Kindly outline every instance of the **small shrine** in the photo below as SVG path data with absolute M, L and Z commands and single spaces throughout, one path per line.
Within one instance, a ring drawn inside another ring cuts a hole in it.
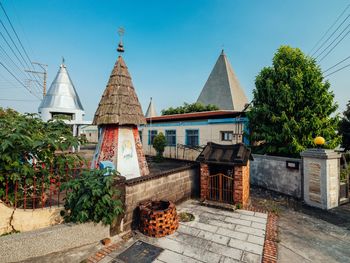
M 200 164 L 200 196 L 202 201 L 213 201 L 230 204 L 239 204 L 245 207 L 249 204 L 250 188 L 250 181 L 249 160 L 253 160 L 250 149 L 243 144 L 223 145 L 209 142 L 198 157 L 197 160 Z
M 102 162 L 107 162 L 112 163 L 115 169 L 123 176 L 129 179 L 150 174 L 143 150 L 138 130 L 138 126 L 142 124 L 146 124 L 145 116 L 143 114 L 141 106 L 137 96 L 127 67 L 121 55 L 124 51 L 124 47 L 121 40 L 117 50 L 120 53 L 112 71 L 110 77 L 95 114 L 93 121 L 93 125 L 98 125 L 99 141 L 94 156 L 93 163 L 98 164 Z

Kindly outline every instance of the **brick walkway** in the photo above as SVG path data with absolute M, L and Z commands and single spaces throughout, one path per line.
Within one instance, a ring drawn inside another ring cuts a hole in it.
M 100 263 L 119 262 L 115 259 L 117 255 L 138 240 L 163 248 L 164 250 L 154 262 L 164 262 L 171 263 L 184 262 L 188 263 L 201 262 L 219 263 L 240 262 L 261 262 L 263 253 L 267 220 L 267 214 L 257 212 L 242 210 L 238 210 L 234 212 L 201 206 L 196 201 L 190 200 L 176 207 L 179 212 L 185 211 L 194 214 L 196 218 L 195 221 L 180 224 L 178 231 L 172 235 L 161 238 L 149 238 L 139 233 L 128 241 L 124 246 L 109 254 L 99 261 Z

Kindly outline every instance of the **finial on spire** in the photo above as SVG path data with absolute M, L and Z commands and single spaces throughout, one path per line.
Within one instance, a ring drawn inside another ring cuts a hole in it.
M 123 53 L 124 51 L 124 47 L 122 42 L 122 38 L 125 32 L 125 29 L 123 27 L 119 27 L 118 32 L 119 38 L 120 36 L 120 41 L 118 45 L 117 51 L 120 53 Z
M 62 55 L 62 60 L 61 67 L 65 67 L 65 60 L 63 56 Z

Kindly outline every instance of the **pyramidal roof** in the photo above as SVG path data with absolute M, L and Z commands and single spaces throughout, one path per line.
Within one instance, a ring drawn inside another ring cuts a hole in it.
M 93 122 L 94 125 L 112 124 L 127 125 L 134 125 L 147 124 L 144 116 L 129 73 L 126 65 L 122 57 L 119 55 L 111 74 L 105 90 L 103 94 L 95 114 Z
M 57 74 L 48 91 L 46 95 L 43 99 L 39 107 L 39 113 L 41 108 L 51 108 L 56 110 L 73 111 L 79 110 L 84 111 L 83 107 L 81 103 L 78 95 L 75 89 L 72 81 L 68 73 L 66 66 L 62 63 Z
M 197 100 L 197 101 L 206 105 L 213 104 L 217 106 L 222 110 L 229 110 L 242 111 L 248 102 L 246 95 L 241 87 L 237 78 L 223 50 L 222 51 L 214 67 Z
M 152 98 L 151 99 L 145 115 L 146 118 L 157 117 L 158 115 L 155 109 L 155 108 Z

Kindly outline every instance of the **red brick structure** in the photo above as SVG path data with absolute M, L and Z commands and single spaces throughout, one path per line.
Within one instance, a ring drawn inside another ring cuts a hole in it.
M 179 222 L 176 210 L 175 203 L 168 201 L 147 201 L 140 204 L 140 231 L 146 235 L 159 238 L 173 233 L 177 230 L 179 226 Z
M 209 142 L 197 159 L 200 163 L 200 196 L 201 200 L 210 200 L 224 202 L 233 202 L 235 204 L 240 204 L 245 208 L 249 203 L 250 183 L 249 162 L 249 158 L 251 158 L 250 149 L 246 148 L 243 144 L 229 145 L 220 145 Z M 211 170 L 215 171 L 222 170 L 216 175 L 220 178 L 213 178 L 216 174 L 211 174 Z
M 247 165 L 243 166 L 235 166 L 234 169 L 234 202 L 238 204 L 242 204 L 243 207 L 245 207 L 249 204 L 250 186 L 250 179 L 249 166 L 249 162 L 248 160 Z
M 200 166 L 200 196 L 201 200 L 203 200 L 207 199 L 209 192 L 209 168 L 208 164 L 204 163 L 201 163 Z

